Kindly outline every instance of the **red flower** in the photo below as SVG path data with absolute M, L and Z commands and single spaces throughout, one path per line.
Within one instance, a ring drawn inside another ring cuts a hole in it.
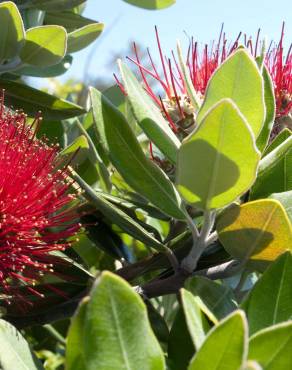
M 25 286 L 33 293 L 40 295 L 33 287 L 44 274 L 54 274 L 54 264 L 57 259 L 49 253 L 56 251 L 62 251 L 71 245 L 66 239 L 74 235 L 80 227 L 74 207 L 70 206 L 74 197 L 69 192 L 71 183 L 68 179 L 69 172 L 67 168 L 59 169 L 61 164 L 57 159 L 58 149 L 56 145 L 50 146 L 43 140 L 35 139 L 35 134 L 41 118 L 37 118 L 29 127 L 24 113 L 13 113 L 5 108 L 2 95 L 0 102 L 0 238 L 0 288 L 3 294 L 9 295 L 13 292 L 17 291 L 16 287 Z
M 158 72 L 159 68 L 155 64 L 148 49 L 147 50 L 150 67 L 147 68 L 141 64 L 136 45 L 134 43 L 134 48 L 135 58 L 128 58 L 138 67 L 145 88 L 148 93 L 161 109 L 162 112 L 168 120 L 170 125 L 175 132 L 190 126 L 195 123 L 195 117 L 196 109 L 190 105 L 190 100 L 188 97 L 181 70 L 173 51 L 171 59 L 165 57 L 162 50 L 157 28 L 155 28 L 162 74 Z M 209 80 L 212 75 L 218 66 L 242 43 L 248 48 L 253 56 L 256 57 L 260 54 L 261 44 L 259 37 L 260 35 L 260 29 L 258 32 L 255 41 L 240 33 L 234 42 L 228 43 L 222 28 L 218 40 L 210 45 L 205 45 L 203 49 L 200 49 L 198 43 L 191 39 L 186 62 L 191 78 L 194 87 L 200 98 L 203 98 Z M 292 61 L 291 46 L 286 57 L 284 57 L 283 45 L 284 29 L 284 23 L 280 40 L 278 45 L 271 46 L 267 52 L 265 62 L 271 74 L 274 83 L 277 109 L 277 117 L 289 114 L 291 112 L 292 104 L 291 95 L 292 97 Z M 158 96 L 152 87 L 150 82 L 149 77 L 158 82 L 163 92 L 164 97 Z
M 283 42 L 284 36 L 284 24 L 283 24 L 281 36 L 280 40 L 278 44 L 270 47 L 267 53 L 265 62 L 273 79 L 275 92 L 277 117 L 286 116 L 290 114 L 292 109 L 292 54 L 291 50 L 292 46 L 291 44 L 286 57 L 284 54 Z

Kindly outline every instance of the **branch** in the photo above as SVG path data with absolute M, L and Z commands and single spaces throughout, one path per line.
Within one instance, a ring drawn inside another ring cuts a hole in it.
M 214 280 L 225 278 L 231 276 L 235 273 L 239 272 L 243 266 L 242 262 L 231 260 L 220 265 L 212 267 L 202 270 L 196 271 L 192 273 L 185 270 L 181 269 L 175 274 L 171 276 L 164 279 L 156 279 L 146 284 L 138 289 L 139 293 L 143 296 L 150 298 L 158 297 L 164 295 L 177 293 L 184 285 L 185 282 L 189 277 L 198 275 L 199 276 L 203 276 L 208 278 Z

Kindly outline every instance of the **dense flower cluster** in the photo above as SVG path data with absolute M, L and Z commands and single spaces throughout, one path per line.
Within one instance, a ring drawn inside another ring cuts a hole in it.
M 26 115 L 18 112 L 14 113 L 5 108 L 2 94 L 0 105 L 0 244 L 0 294 L 8 295 L 17 290 L 18 286 L 24 286 L 34 294 L 39 295 L 37 288 L 33 287 L 45 273 L 54 274 L 54 265 L 56 259 L 50 252 L 66 249 L 70 244 L 66 239 L 76 234 L 80 227 L 75 209 L 71 206 L 74 196 L 68 193 L 72 183 L 68 179 L 68 166 L 62 168 L 57 159 L 58 149 L 56 145 L 49 146 L 46 142 L 35 138 L 35 134 L 41 119 L 37 117 L 32 124 L 28 126 Z
M 191 127 L 195 122 L 196 108 L 191 105 L 185 85 L 181 68 L 174 53 L 171 58 L 167 58 L 163 53 L 157 29 L 155 29 L 161 67 L 156 66 L 148 49 L 149 66 L 145 67 L 140 61 L 139 53 L 134 43 L 134 50 L 135 58 L 128 58 L 138 67 L 145 88 L 148 93 L 161 109 L 163 113 L 168 120 L 170 125 L 175 132 Z M 262 44 L 260 40 L 260 29 L 258 32 L 255 40 L 240 33 L 234 42 L 228 42 L 222 28 L 218 40 L 210 45 L 205 45 L 201 51 L 198 42 L 191 39 L 187 55 L 186 63 L 194 88 L 198 95 L 199 99 L 203 98 L 209 80 L 216 69 L 240 44 L 244 44 L 255 58 L 261 54 Z M 265 63 L 272 77 L 274 85 L 277 111 L 277 117 L 285 116 L 291 113 L 292 105 L 292 59 L 291 46 L 285 57 L 283 48 L 284 28 L 284 23 L 280 39 L 278 44 L 271 43 L 266 53 L 265 59 Z M 159 83 L 159 89 L 163 91 L 163 98 L 157 95 L 149 78 L 153 79 Z M 158 73 L 160 68 L 163 74 Z

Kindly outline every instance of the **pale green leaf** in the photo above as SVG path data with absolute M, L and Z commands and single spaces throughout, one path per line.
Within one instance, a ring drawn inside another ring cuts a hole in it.
M 236 311 L 228 316 L 210 331 L 204 343 L 191 361 L 188 370 L 239 370 L 245 361 L 247 353 L 247 325 L 245 317 L 242 311 Z
M 105 26 L 101 23 L 92 23 L 81 28 L 73 31 L 70 33 L 68 35 L 67 53 L 73 53 L 85 48 L 97 39 L 102 32 L 104 27 Z
M 175 0 L 122 0 L 132 5 L 146 9 L 153 10 L 166 8 L 172 5 L 177 1 Z
M 266 110 L 266 114 L 264 123 L 262 129 L 256 142 L 257 146 L 262 153 L 267 146 L 270 136 L 271 132 L 273 128 L 274 124 L 276 109 L 275 103 L 274 88 L 272 79 L 266 66 L 264 64 L 262 72 L 264 83 L 264 98 Z
M 206 335 L 210 328 L 209 324 L 206 317 L 200 307 L 195 296 L 190 292 L 182 288 L 180 292 L 181 296 L 182 304 L 187 326 L 195 348 L 198 350 L 201 346 L 205 339 Z
M 22 335 L 9 323 L 3 320 L 0 320 L 0 365 L 2 370 L 10 370 L 14 369 L 21 370 L 39 370 L 43 369 L 41 364 L 31 352 L 28 344 Z
M 285 370 L 292 369 L 292 358 L 291 354 L 292 340 L 292 322 L 288 320 L 288 322 L 269 327 L 258 332 L 250 338 L 248 359 L 258 362 L 264 370 Z
M 21 16 L 16 5 L 10 1 L 0 3 L 0 65 L 4 62 L 17 56 L 19 53 L 24 43 L 25 36 L 25 32 Z
M 228 99 L 223 99 L 209 111 L 197 129 L 183 141 L 178 156 L 177 187 L 184 199 L 196 207 L 204 209 L 214 209 L 224 207 L 236 199 L 250 188 L 255 178 L 260 155 L 255 145 L 254 138 L 252 133 L 246 121 L 232 101 Z
M 67 32 L 63 27 L 54 25 L 49 25 L 47 26 L 41 26 L 32 28 L 27 31 L 26 36 L 26 40 L 23 48 L 22 48 L 20 56 L 23 63 L 31 65 L 44 67 L 57 64 L 63 59 L 66 53 L 67 47 Z
M 211 78 L 208 84 L 203 104 L 198 114 L 197 121 L 200 123 L 209 109 L 220 100 L 224 98 L 228 98 L 232 99 L 246 119 L 256 137 L 260 134 L 265 118 L 264 88 L 263 83 L 263 79 L 255 61 L 248 51 L 242 48 L 230 55 L 215 72 Z

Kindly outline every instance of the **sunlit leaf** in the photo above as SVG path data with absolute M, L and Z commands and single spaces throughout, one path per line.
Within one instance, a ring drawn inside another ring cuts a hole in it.
M 241 48 L 227 58 L 215 72 L 211 78 L 208 84 L 203 104 L 198 114 L 197 121 L 201 122 L 209 109 L 220 100 L 224 98 L 228 98 L 232 99 L 246 119 L 256 138 L 260 133 L 264 122 L 265 116 L 264 90 L 263 79 L 254 59 L 247 50 Z
M 0 64 L 13 58 L 17 56 L 21 49 L 24 43 L 25 36 L 25 32 L 21 16 L 16 5 L 10 1 L 0 3 Z
M 265 199 L 246 203 L 241 205 L 233 205 L 225 210 L 219 218 L 217 224 L 217 230 L 219 234 L 219 238 L 225 249 L 235 258 L 244 261 L 250 259 L 253 261 L 263 261 L 270 262 L 274 260 L 281 254 L 288 250 L 292 250 L 292 226 L 284 209 L 278 201 L 270 199 Z
M 224 99 L 212 108 L 205 117 L 198 128 L 189 136 L 184 140 L 179 151 L 178 160 L 177 180 L 176 181 L 178 189 L 187 202 L 192 204 L 196 207 L 206 209 L 211 209 L 223 207 L 232 202 L 242 194 L 249 189 L 255 179 L 257 167 L 260 157 L 255 145 L 253 135 L 245 119 L 240 113 L 232 101 L 228 99 Z
M 20 56 L 23 63 L 31 65 L 44 67 L 54 65 L 60 62 L 64 58 L 67 48 L 67 35 L 66 31 L 63 27 L 54 25 L 49 25 L 47 26 L 41 26 L 29 29 L 26 34 L 26 38 L 25 43 L 21 51 Z

